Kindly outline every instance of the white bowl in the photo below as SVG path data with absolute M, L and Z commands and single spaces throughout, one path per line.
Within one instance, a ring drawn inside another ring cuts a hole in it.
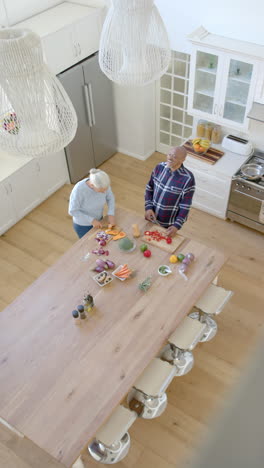
M 94 281 L 101 287 L 103 287 L 110 283 L 110 282 L 114 280 L 113 279 L 106 270 L 105 270 L 100 273 L 99 273 L 93 277 Z M 107 274 L 106 279 L 107 281 L 102 284 L 98 281 L 103 274 L 107 273 L 105 274 Z
M 112 273 L 113 276 L 121 281 L 124 281 L 128 278 L 121 278 L 117 276 L 116 276 L 115 272 L 116 273 L 123 268 L 124 265 L 119 265 Z
M 172 271 L 170 267 L 166 265 L 161 265 L 158 267 L 158 273 L 162 276 L 167 276 L 172 273 Z M 160 269 L 162 267 L 166 267 L 167 271 L 168 272 L 164 273 L 160 272 L 159 268 Z

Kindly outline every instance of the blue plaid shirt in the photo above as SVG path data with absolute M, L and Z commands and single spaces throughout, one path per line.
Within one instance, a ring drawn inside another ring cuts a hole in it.
M 195 180 L 193 174 L 182 165 L 179 169 L 172 171 L 167 166 L 166 162 L 162 162 L 156 166 L 146 187 L 145 196 L 145 210 L 153 210 L 160 225 L 166 228 L 173 225 L 179 230 L 187 219 L 192 202 L 193 195 L 195 190 Z

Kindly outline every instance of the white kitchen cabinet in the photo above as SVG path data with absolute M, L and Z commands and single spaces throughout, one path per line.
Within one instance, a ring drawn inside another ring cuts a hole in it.
M 0 211 L 1 215 L 0 226 L 0 234 L 3 233 L 48 197 L 60 187 L 69 181 L 68 171 L 66 161 L 64 150 L 60 152 L 43 157 L 29 160 L 26 164 L 16 170 L 8 177 L 0 182 Z
M 36 162 L 39 166 L 39 183 L 41 198 L 41 202 L 48 197 L 62 186 L 69 181 L 69 178 L 65 154 L 64 150 L 62 150 L 56 154 L 52 154 L 39 158 Z
M 259 63 L 256 61 L 244 58 L 238 55 L 233 55 L 219 52 L 218 54 L 214 53 L 207 48 L 204 50 L 196 48 L 191 57 L 189 104 L 188 110 L 190 114 L 228 126 L 239 129 L 246 129 L 248 125 L 247 113 L 249 112 L 253 101 Z
M 191 156 L 187 156 L 184 165 L 194 174 L 196 185 L 196 187 L 192 205 L 193 207 L 209 213 L 222 219 L 226 219 L 226 215 L 232 178 L 232 176 L 245 161 L 248 157 L 226 151 L 223 157 L 214 165 L 210 165 L 200 160 L 195 159 Z M 218 149 L 223 150 L 219 144 Z
M 9 229 L 13 225 L 14 225 L 17 219 L 16 212 L 13 205 L 12 197 L 10 196 L 11 192 L 11 186 L 8 179 L 0 183 L 0 214 L 1 212 L 0 221 L 0 235 Z
M 17 219 L 21 219 L 36 206 L 41 203 L 41 191 L 39 185 L 39 165 L 35 159 L 32 160 L 13 174 L 10 177 L 11 194 L 17 215 Z
M 244 46 L 244 51 L 242 41 L 234 41 L 210 34 L 203 29 L 199 28 L 196 32 L 189 36 L 190 39 L 193 43 L 193 49 L 191 57 L 190 78 L 188 107 L 188 111 L 191 115 L 218 123 L 239 130 L 247 129 L 249 124 L 247 115 L 253 103 L 259 69 L 264 56 L 264 47 L 256 47 L 257 54 L 254 48 Z M 233 49 L 238 48 L 237 52 Z
M 102 23 L 102 8 L 96 7 L 90 7 L 67 2 L 63 2 L 55 7 L 47 10 L 27 20 L 17 24 L 16 27 L 30 29 L 39 35 L 42 40 L 43 50 L 45 59 L 49 67 L 54 74 L 58 74 L 92 54 L 98 51 L 100 35 Z

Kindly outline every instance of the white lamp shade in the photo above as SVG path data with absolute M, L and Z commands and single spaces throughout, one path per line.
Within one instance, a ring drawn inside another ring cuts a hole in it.
M 122 85 L 129 86 L 142 86 L 160 78 L 164 74 L 168 67 L 171 59 L 171 53 L 168 36 L 163 22 L 155 5 L 153 0 L 113 0 L 110 7 L 103 26 L 100 42 L 99 53 L 99 63 L 102 70 L 110 80 Z
M 9 153 L 16 155 L 22 154 L 34 157 L 57 152 L 63 148 L 74 138 L 77 128 L 77 116 L 69 97 L 58 80 L 49 70 L 44 62 L 40 38 L 34 33 L 28 30 L 5 29 L 0 32 L 0 147 Z

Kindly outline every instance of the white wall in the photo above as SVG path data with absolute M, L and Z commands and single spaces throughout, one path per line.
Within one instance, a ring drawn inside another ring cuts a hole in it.
M 0 0 L 0 25 L 6 25 L 5 10 L 6 9 L 8 19 L 8 23 L 10 26 L 16 23 L 24 20 L 47 9 L 55 6 L 63 2 L 60 0 Z M 5 5 L 5 9 L 3 8 Z
M 264 45 L 263 21 L 264 15 L 264 0 L 185 0 L 181 1 L 177 0 L 154 0 L 165 23 L 169 36 L 172 49 L 188 53 L 190 52 L 190 45 L 185 36 L 190 33 L 202 24 L 209 32 L 220 35 Z

